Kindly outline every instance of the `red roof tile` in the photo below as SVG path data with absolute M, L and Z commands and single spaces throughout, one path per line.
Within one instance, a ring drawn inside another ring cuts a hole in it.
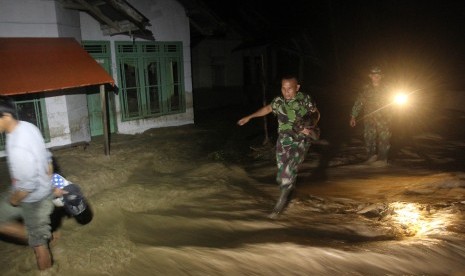
M 13 95 L 42 92 L 95 85 L 106 84 L 114 85 L 114 80 L 81 46 L 74 38 L 0 38 L 0 95 Z

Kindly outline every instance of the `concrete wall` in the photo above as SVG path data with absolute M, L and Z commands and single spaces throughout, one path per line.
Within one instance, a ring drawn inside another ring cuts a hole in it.
M 233 52 L 233 49 L 239 45 L 240 40 L 232 36 L 225 39 L 206 39 L 197 44 L 192 50 L 192 62 L 196 69 L 193 76 L 193 87 L 196 91 L 194 100 L 196 109 L 207 109 L 241 103 L 244 101 L 243 88 L 243 61 L 242 52 Z M 224 70 L 224 86 L 214 86 L 213 77 L 215 66 L 223 66 Z
M 54 0 L 0 0 L 0 36 L 5 37 L 73 37 L 80 41 L 79 13 L 75 11 L 67 9 L 63 9 L 61 5 Z
M 55 6 L 58 37 L 74 37 L 77 41 L 81 41 L 81 36 L 80 21 L 79 12 L 72 10 L 68 9 L 64 9 L 58 2 Z
M 183 7 L 176 0 L 159 0 L 155 1 L 147 0 L 127 0 L 131 5 L 142 13 L 149 19 L 152 26 L 148 27 L 155 36 L 156 41 L 182 41 L 183 45 L 184 75 L 184 80 L 186 111 L 185 113 L 170 115 L 154 118 L 122 122 L 121 118 L 119 97 L 115 97 L 116 108 L 117 126 L 119 133 L 130 134 L 139 133 L 151 128 L 190 124 L 194 122 L 191 67 L 190 39 L 189 20 Z M 102 34 L 99 23 L 89 15 L 85 13 L 80 13 L 81 31 L 82 40 L 101 40 L 110 41 L 112 54 L 112 68 L 113 76 L 118 86 L 117 71 L 117 67 L 115 53 L 114 41 L 130 41 L 133 39 L 126 35 L 106 36 Z M 136 38 L 136 42 L 145 40 Z
M 89 118 L 87 104 L 87 98 L 86 94 L 80 93 L 66 96 L 66 103 L 68 120 L 69 124 L 70 134 L 71 143 L 76 143 L 80 142 L 85 141 L 87 142 L 91 140 Z
M 58 37 L 58 29 L 56 12 L 54 0 L 20 0 L 0 0 L 0 36 L 5 37 Z
M 60 146 L 68 144 L 71 142 L 71 138 L 69 125 L 67 113 L 66 96 L 47 97 L 45 99 L 48 117 L 50 136 L 54 138 L 52 138 L 51 146 Z

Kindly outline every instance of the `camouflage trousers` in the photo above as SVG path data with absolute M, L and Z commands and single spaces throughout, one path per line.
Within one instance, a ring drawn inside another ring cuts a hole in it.
M 390 143 L 391 133 L 389 127 L 389 122 L 386 120 L 366 120 L 364 123 L 364 138 L 367 151 L 369 157 L 376 154 L 378 155 L 378 160 L 387 160 L 388 154 L 390 147 Z
M 289 188 L 295 186 L 296 179 L 297 177 L 298 167 L 304 160 L 310 146 L 311 145 L 308 139 L 296 139 L 289 136 L 283 135 L 279 135 L 276 146 L 277 173 L 276 180 L 279 185 L 281 189 Z

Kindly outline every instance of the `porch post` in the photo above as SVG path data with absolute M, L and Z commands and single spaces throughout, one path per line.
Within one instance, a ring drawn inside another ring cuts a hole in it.
M 109 126 L 108 122 L 107 105 L 107 98 L 105 92 L 105 88 L 104 84 L 101 84 L 100 87 L 101 106 L 102 114 L 103 127 L 104 137 L 104 151 L 105 155 L 110 155 L 109 140 L 109 131 L 108 126 Z

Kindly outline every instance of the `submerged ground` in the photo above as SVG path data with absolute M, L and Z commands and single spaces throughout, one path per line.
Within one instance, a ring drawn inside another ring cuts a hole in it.
M 136 135 L 111 135 L 111 156 L 104 156 L 102 138 L 94 139 L 90 144 L 53 150 L 59 172 L 68 179 L 81 187 L 88 199 L 92 219 L 87 225 L 65 215 L 58 220 L 56 240 L 51 248 L 57 264 L 49 271 L 39 275 L 465 275 L 465 175 L 463 166 L 465 147 L 461 126 L 465 118 L 461 113 L 451 112 L 437 118 L 434 126 L 406 133 L 397 131 L 394 137 L 391 162 L 388 167 L 374 167 L 362 164 L 363 152 L 360 128 L 348 130 L 345 121 L 322 122 L 323 142 L 313 146 L 299 174 L 296 192 L 286 211 L 276 221 L 267 218 L 279 194 L 274 178 L 275 171 L 272 130 L 269 144 L 263 145 L 262 119 L 257 119 L 245 127 L 237 127 L 235 123 L 242 114 L 232 109 L 196 114 L 196 125 L 155 129 Z M 0 275 L 37 275 L 32 249 L 6 241 L 0 241 Z M 1 183 L 5 188 L 8 180 L 3 160 Z

